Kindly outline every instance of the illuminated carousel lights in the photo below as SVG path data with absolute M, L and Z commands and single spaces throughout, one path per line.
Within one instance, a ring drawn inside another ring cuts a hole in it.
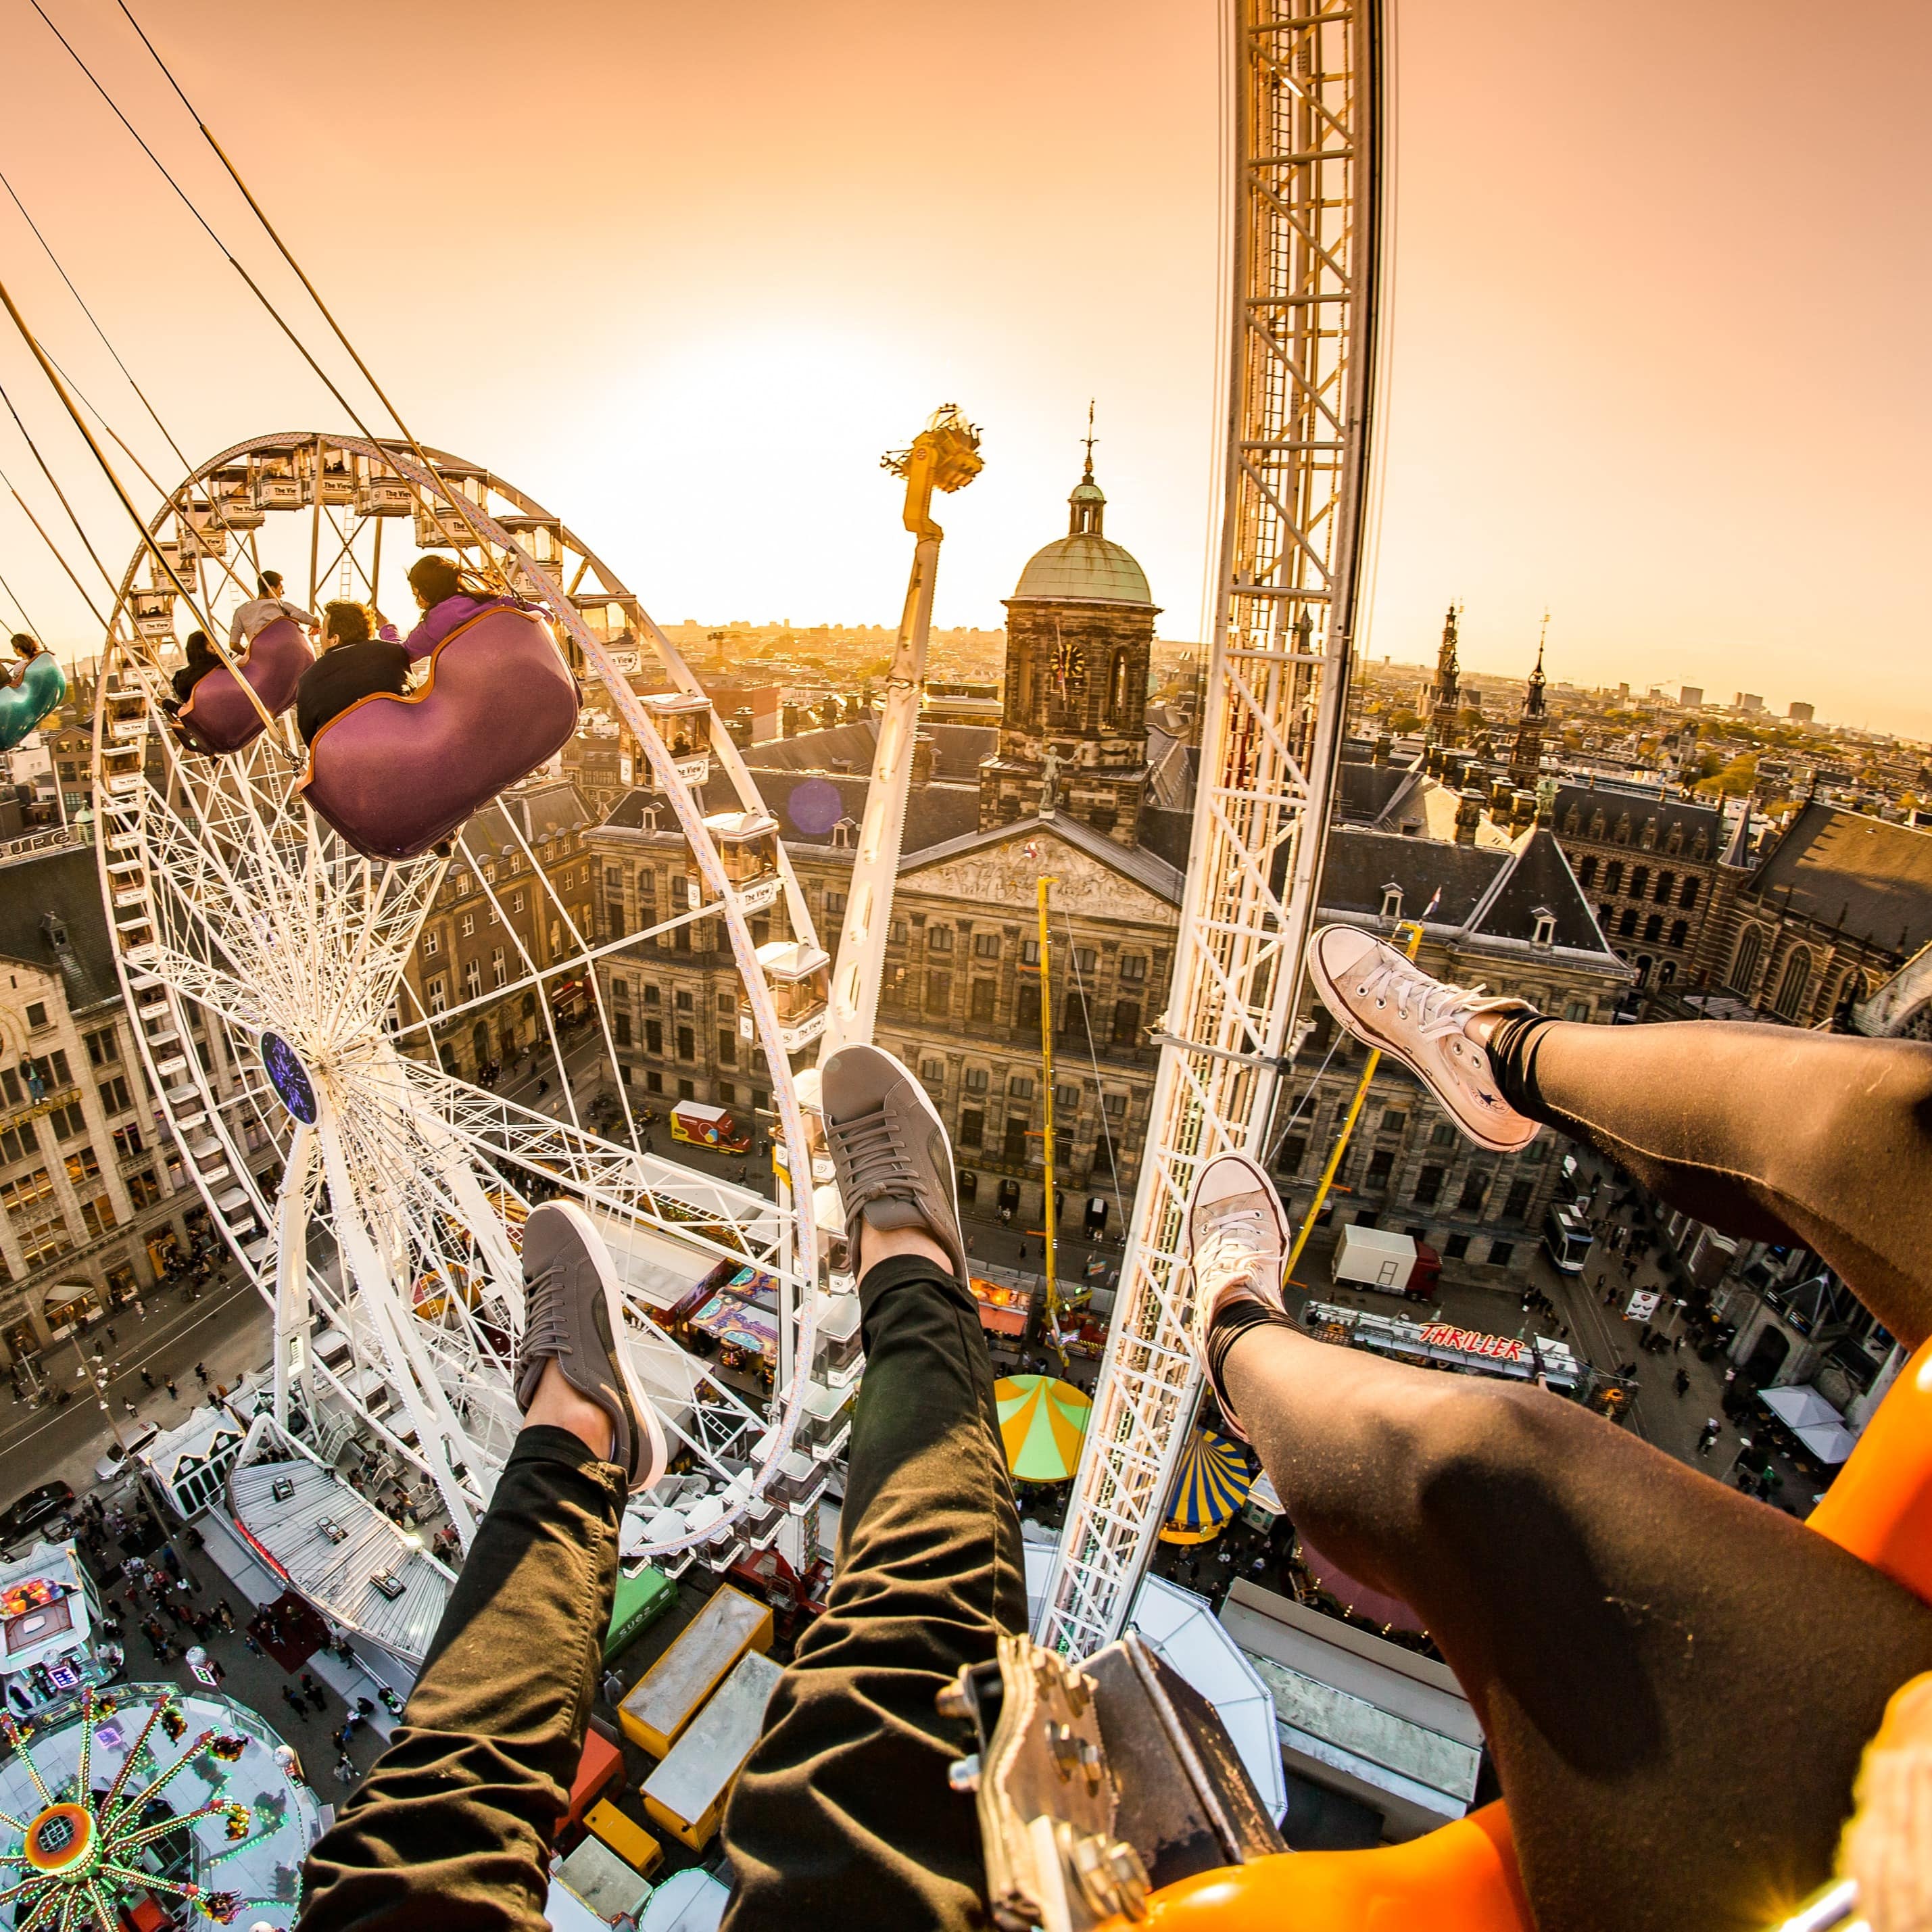
M 34 1729 L 0 1714 L 0 1724 L 44 1806 L 26 1819 L 0 1810 L 0 1823 L 21 1837 L 18 1850 L 0 1854 L 9 1882 L 0 1889 L 0 1903 L 13 1907 L 15 1932 L 118 1932 L 121 1905 L 142 1892 L 170 1894 L 189 1901 L 202 1916 L 217 1924 L 230 1924 L 246 1900 L 238 1893 L 170 1880 L 141 1868 L 138 1858 L 148 1845 L 205 1820 L 220 1819 L 230 1844 L 203 1862 L 214 1864 L 246 1847 L 252 1816 L 248 1807 L 221 1795 L 226 1774 L 216 1768 L 238 1760 L 247 1741 L 209 1728 L 178 1757 L 142 1784 L 138 1780 L 156 1762 L 149 1740 L 158 1726 L 170 1742 L 179 1742 L 187 1727 L 171 1693 L 159 1696 L 109 1790 L 96 1797 L 90 1773 L 95 1727 L 111 1720 L 118 1707 L 112 1699 L 96 1700 L 91 1688 L 83 1692 L 80 1707 L 80 1762 L 70 1796 L 49 1786 L 34 1760 L 30 1741 Z M 205 1757 L 212 1790 L 200 1808 L 144 1823 L 148 1807 L 178 1772 Z

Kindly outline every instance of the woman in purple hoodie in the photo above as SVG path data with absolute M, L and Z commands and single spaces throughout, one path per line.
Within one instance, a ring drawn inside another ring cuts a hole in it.
M 452 632 L 478 612 L 493 605 L 514 602 L 494 592 L 463 572 L 454 561 L 434 552 L 419 557 L 409 571 L 407 580 L 424 617 L 403 641 L 412 660 L 426 657 Z

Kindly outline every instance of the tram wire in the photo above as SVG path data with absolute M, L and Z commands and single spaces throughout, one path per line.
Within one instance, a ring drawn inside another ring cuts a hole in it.
M 0 588 L 12 603 L 19 615 L 25 630 L 38 638 L 43 634 L 34 623 L 22 602 L 3 574 L 0 574 Z
M 118 586 L 93 545 L 66 494 L 20 416 L 4 384 L 0 384 L 0 402 L 4 402 L 32 458 L 51 487 L 89 556 L 108 587 L 110 596 L 118 599 Z M 89 608 L 105 626 L 106 621 L 88 597 Z M 80 586 L 79 577 L 69 569 L 78 589 Z M 26 506 L 10 482 L 7 486 Z M 41 534 L 52 545 L 44 529 Z
M 97 621 L 105 628 L 106 620 L 102 616 L 91 595 L 62 551 L 10 480 L 0 470 L 0 486 L 4 486 L 32 524 Z

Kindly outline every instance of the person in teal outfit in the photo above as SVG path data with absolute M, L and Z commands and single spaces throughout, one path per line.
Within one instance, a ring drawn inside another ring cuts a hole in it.
M 57 706 L 66 694 L 66 680 L 52 653 L 28 634 L 18 633 L 11 638 L 16 661 L 0 671 L 0 752 L 15 747 Z

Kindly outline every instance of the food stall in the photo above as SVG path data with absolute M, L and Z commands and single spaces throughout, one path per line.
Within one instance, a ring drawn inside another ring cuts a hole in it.
M 692 1850 L 701 1850 L 712 1837 L 733 1784 L 760 1736 L 767 1704 L 782 1674 L 780 1666 L 754 1651 L 745 1653 L 641 1787 L 646 1813 Z
M 1031 1292 L 1016 1286 L 1002 1285 L 980 1275 L 969 1276 L 968 1287 L 977 1306 L 980 1324 L 986 1333 L 1023 1341 L 1032 1313 L 1034 1299 Z
M 654 1757 L 663 1758 L 715 1688 L 748 1652 L 761 1653 L 770 1648 L 773 1622 L 770 1607 L 726 1584 L 720 1588 L 625 1698 L 618 1713 L 624 1733 Z
M 758 1368 L 769 1375 L 776 1364 L 778 1350 L 778 1298 L 776 1282 L 749 1268 L 740 1269 L 685 1318 L 685 1327 L 717 1342 L 724 1366 L 734 1369 Z

